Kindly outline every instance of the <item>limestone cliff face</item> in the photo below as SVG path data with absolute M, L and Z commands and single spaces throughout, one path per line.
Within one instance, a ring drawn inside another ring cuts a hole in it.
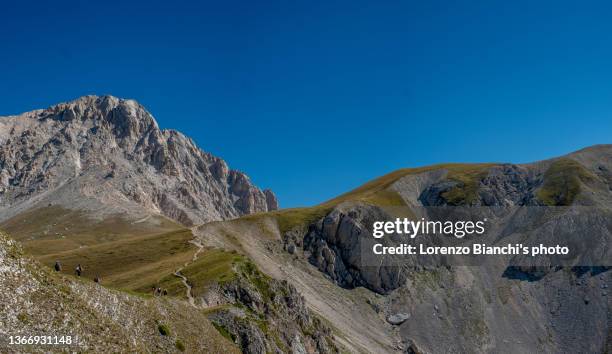
M 152 116 L 143 106 L 132 100 L 125 100 L 110 96 L 85 96 L 73 101 L 15 116 L 0 117 L 0 217 L 6 217 L 37 205 L 56 204 L 103 213 L 122 213 L 128 216 L 142 217 L 150 213 L 159 213 L 186 225 L 232 218 L 251 213 L 269 211 L 279 207 L 272 191 L 260 191 L 244 173 L 230 169 L 223 160 L 199 149 L 191 139 L 177 131 L 160 129 Z

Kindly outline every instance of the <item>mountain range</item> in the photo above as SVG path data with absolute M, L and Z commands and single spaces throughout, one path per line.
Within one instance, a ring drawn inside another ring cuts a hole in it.
M 226 162 L 199 149 L 192 140 L 174 130 L 160 130 L 153 117 L 138 103 L 109 96 L 88 96 L 44 109 L 0 119 L 0 228 L 9 235 L 0 237 L 0 286 L 22 296 L 1 295 L 0 313 L 10 314 L 11 321 L 0 321 L 0 332 L 78 333 L 86 350 L 100 351 L 107 340 L 113 351 L 176 352 L 315 353 L 349 352 L 364 353 L 471 353 L 562 352 L 603 353 L 612 351 L 612 319 L 608 289 L 612 282 L 611 270 L 612 200 L 612 145 L 597 145 L 558 158 L 526 164 L 496 163 L 438 165 L 397 170 L 312 208 L 280 209 L 273 192 L 255 187 L 244 173 L 228 169 Z M 401 217 L 432 217 L 447 206 L 459 210 L 486 210 L 492 225 L 489 240 L 495 244 L 571 241 L 581 252 L 562 263 L 531 264 L 521 257 L 496 257 L 478 266 L 397 264 L 384 260 L 376 264 L 364 262 L 364 249 L 372 239 L 372 221 Z M 76 264 L 84 265 L 83 278 L 72 277 Z M 57 260 L 64 266 L 59 274 L 50 270 Z M 154 296 L 153 288 L 163 288 L 169 296 Z M 49 321 L 35 320 L 47 312 Z M 505 215 L 496 214 L 493 208 L 503 208 Z M 99 277 L 100 285 L 89 281 Z

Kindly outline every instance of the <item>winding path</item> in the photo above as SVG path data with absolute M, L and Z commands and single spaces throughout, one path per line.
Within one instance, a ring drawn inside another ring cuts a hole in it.
M 195 302 L 195 300 L 192 294 L 192 287 L 189 283 L 187 278 L 181 272 L 185 267 L 194 262 L 198 259 L 199 254 L 200 254 L 204 247 L 202 244 L 194 239 L 189 242 L 195 245 L 198 249 L 193 256 L 191 261 L 186 263 L 175 271 L 174 274 L 176 277 L 181 278 L 182 282 L 186 288 L 186 295 L 191 306 L 196 308 L 198 307 Z

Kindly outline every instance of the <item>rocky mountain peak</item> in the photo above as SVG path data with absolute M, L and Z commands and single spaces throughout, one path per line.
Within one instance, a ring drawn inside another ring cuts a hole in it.
M 15 116 L 0 118 L 0 213 L 10 205 L 24 203 L 24 208 L 31 207 L 42 200 L 75 206 L 68 196 L 80 201 L 82 209 L 98 210 L 103 203 L 103 209 L 126 209 L 129 201 L 148 211 L 162 214 L 187 225 L 213 220 L 227 219 L 250 213 L 267 211 L 279 206 L 272 192 L 265 193 L 255 186 L 244 173 L 230 169 L 223 160 L 199 149 L 192 140 L 176 130 L 161 130 L 152 115 L 136 101 L 109 96 L 85 96 L 75 100 Z
M 71 122 L 78 119 L 82 121 L 91 120 L 94 125 L 99 126 L 109 126 L 118 138 L 139 137 L 150 131 L 160 131 L 157 123 L 153 117 L 144 107 L 134 100 L 128 99 L 122 99 L 112 96 L 84 96 L 69 102 L 56 105 L 42 111 L 39 115 L 39 120 L 51 119 L 66 122 Z

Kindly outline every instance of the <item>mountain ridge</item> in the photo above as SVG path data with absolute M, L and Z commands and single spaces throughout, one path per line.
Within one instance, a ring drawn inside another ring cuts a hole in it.
M 611 284 L 610 243 L 612 192 L 612 145 L 598 145 L 562 156 L 527 164 L 446 164 L 394 171 L 319 205 L 248 215 L 235 220 L 204 224 L 194 229 L 195 237 L 204 245 L 240 250 L 254 260 L 266 273 L 293 283 L 304 296 L 315 312 L 327 319 L 342 335 L 336 338 L 352 352 L 402 353 L 473 352 L 496 353 L 531 352 L 603 352 L 611 346 L 609 325 L 611 317 L 607 289 Z M 430 266 L 417 263 L 398 266 L 381 259 L 376 263 L 364 263 L 361 253 L 373 239 L 371 232 L 373 220 L 394 220 L 398 217 L 437 219 L 436 209 L 452 206 L 459 210 L 505 210 L 509 213 L 500 219 L 488 214 L 493 227 L 490 242 L 495 245 L 519 242 L 526 244 L 569 242 L 582 252 L 572 256 L 566 266 L 543 262 L 532 266 L 529 260 L 520 257 L 502 257 L 491 259 L 481 266 Z M 397 326 L 388 320 L 400 316 L 409 319 Z M 524 229 L 526 219 L 536 224 Z M 550 206 L 551 214 L 539 214 Z
M 428 218 L 428 212 L 439 207 L 501 207 L 513 212 L 521 207 L 564 207 L 558 214 L 491 216 L 493 242 L 556 242 L 554 225 L 564 224 L 563 236 L 587 232 L 600 238 L 582 248 L 609 257 L 612 195 L 612 145 L 597 145 L 558 157 L 532 163 L 445 164 L 397 170 L 313 207 L 275 210 L 275 196 L 252 185 L 246 175 L 231 171 L 224 161 L 200 150 L 180 132 L 160 129 L 152 116 L 136 102 L 109 97 L 86 96 L 82 99 L 12 117 L 11 125 L 0 119 L 0 162 L 3 168 L 0 177 L 0 226 L 9 232 L 40 261 L 50 267 L 58 259 L 65 267 L 64 274 L 83 262 L 86 270 L 81 279 L 102 276 L 104 286 L 142 294 L 154 287 L 167 289 L 170 298 L 203 312 L 219 332 L 245 352 L 331 352 L 414 353 L 445 352 L 601 352 L 612 345 L 607 287 L 612 284 L 612 266 L 580 267 L 580 257 L 572 258 L 576 267 L 530 266 L 512 267 L 510 257 L 490 258 L 483 267 L 427 266 L 417 264 L 363 263 L 362 245 L 372 240 L 371 221 L 418 215 Z M 534 226 L 525 232 L 522 221 L 527 220 Z

